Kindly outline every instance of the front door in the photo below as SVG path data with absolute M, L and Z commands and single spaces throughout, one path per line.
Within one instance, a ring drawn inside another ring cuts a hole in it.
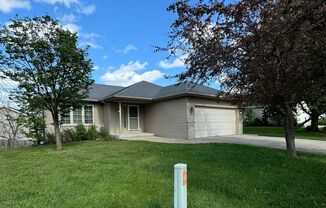
M 128 105 L 128 130 L 139 130 L 139 106 L 137 105 Z

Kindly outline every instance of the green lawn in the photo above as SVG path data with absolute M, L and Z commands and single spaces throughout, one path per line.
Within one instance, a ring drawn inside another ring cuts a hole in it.
M 272 127 L 268 126 L 270 127 L 244 127 L 244 133 L 247 134 L 256 134 L 262 136 L 267 136 L 284 137 L 284 135 L 282 127 Z M 308 139 L 321 140 L 326 140 L 326 133 L 316 132 L 310 132 L 303 128 L 301 128 L 296 130 L 296 135 L 295 133 L 296 138 Z
M 173 207 L 173 165 L 178 162 L 184 162 L 188 164 L 188 195 L 189 207 L 219 207 L 223 208 L 232 207 L 326 207 L 326 156 L 307 154 L 300 154 L 299 159 L 291 159 L 287 157 L 285 151 L 272 149 L 226 144 L 200 144 L 196 145 L 164 144 L 143 142 L 95 141 L 85 141 L 65 144 L 63 152 L 56 152 L 54 146 L 47 146 L 22 149 L 0 151 L 0 207 L 32 207 L 39 208 L 55 207 L 59 208 L 92 207 L 96 208 L 113 207 L 137 207 L 142 208 Z

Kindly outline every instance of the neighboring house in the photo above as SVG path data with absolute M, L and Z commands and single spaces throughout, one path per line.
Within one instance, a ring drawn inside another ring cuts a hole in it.
M 201 85 L 196 85 L 188 83 L 184 83 L 163 87 L 145 81 L 141 81 L 130 86 L 124 87 L 96 84 L 90 88 L 87 103 L 82 110 L 76 110 L 65 116 L 62 120 L 63 121 L 62 128 L 69 128 L 81 124 L 87 126 L 94 125 L 98 127 L 103 127 L 108 131 L 110 135 L 119 138 L 129 135 L 135 135 L 151 133 L 157 136 L 177 138 L 185 138 L 190 139 L 220 135 L 225 135 L 242 134 L 242 116 L 237 106 L 231 104 L 230 100 L 217 97 L 218 90 Z M 46 119 L 48 130 L 53 131 L 52 120 L 50 113 L 46 112 Z
M 311 122 L 309 121 L 305 123 L 304 122 L 310 118 L 309 114 L 308 114 L 305 112 L 298 106 L 296 110 L 296 120 L 298 124 L 304 123 L 303 127 L 304 126 L 306 127 L 311 125 Z M 253 113 L 254 118 L 263 119 L 264 113 L 264 107 L 255 106 L 251 106 L 246 108 L 245 112 L 250 109 L 254 112 Z M 271 116 L 267 117 L 267 122 L 268 124 L 277 125 L 281 124 L 281 120 L 275 116 Z M 246 112 L 243 117 L 243 118 L 246 123 Z
M 15 122 L 15 120 L 20 114 L 21 113 L 17 110 L 13 108 L 7 107 L 0 107 L 0 137 L 4 138 L 8 138 L 13 136 L 11 135 L 17 131 L 17 137 L 21 137 L 23 136 L 21 133 L 22 128 Z
M 297 107 L 297 112 L 296 117 L 298 125 L 299 124 L 304 123 L 304 127 L 310 126 L 311 125 L 311 121 L 309 121 L 305 123 L 304 122 L 311 117 L 310 116 L 310 115 L 305 112 L 299 107 Z
M 15 146 L 30 146 L 34 143 L 33 142 L 23 134 L 23 131 L 27 132 L 29 130 L 25 128 L 22 125 L 17 123 L 16 120 L 20 114 L 21 113 L 17 110 L 13 108 L 9 107 L 0 107 L 0 148 L 7 148 L 9 144 L 8 142 Z

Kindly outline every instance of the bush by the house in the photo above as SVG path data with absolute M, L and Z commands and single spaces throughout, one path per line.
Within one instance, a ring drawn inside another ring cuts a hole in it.
M 55 144 L 55 135 L 52 133 L 46 133 L 46 137 L 45 142 L 47 144 Z
M 98 134 L 101 139 L 105 139 L 104 140 L 109 138 L 109 133 L 104 129 L 106 128 L 101 127 L 99 132 L 98 133 Z
M 75 128 L 75 134 L 76 140 L 87 140 L 87 129 L 83 126 L 85 125 L 77 125 Z
M 88 140 L 103 139 L 107 139 L 109 136 L 109 134 L 103 127 L 98 130 L 97 129 L 94 125 L 87 128 L 83 125 L 78 125 L 74 128 L 65 129 L 62 134 L 62 138 L 63 142 L 75 141 Z
M 77 141 L 77 138 L 75 134 L 75 130 L 73 129 L 72 129 L 68 128 L 70 129 L 65 129 L 62 133 L 62 139 L 64 142 L 69 141 Z
M 99 136 L 99 134 L 97 130 L 96 126 L 92 125 L 93 126 L 90 126 L 87 130 L 86 136 L 87 140 L 93 140 L 98 138 Z

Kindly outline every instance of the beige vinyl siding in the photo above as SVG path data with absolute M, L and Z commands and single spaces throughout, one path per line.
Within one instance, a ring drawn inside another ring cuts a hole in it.
M 119 111 L 119 107 L 118 103 L 109 103 L 106 105 L 109 105 L 109 115 L 108 113 L 109 121 L 109 133 L 112 134 L 119 134 Z
M 109 133 L 109 105 L 105 104 L 103 106 L 103 123 L 105 130 L 107 130 Z
M 169 137 L 176 138 L 188 138 L 187 117 L 187 98 L 177 98 L 177 99 L 161 101 L 146 105 L 144 113 L 145 117 L 145 132 L 153 133 L 157 136 Z
M 93 124 L 99 128 L 104 127 L 104 116 L 102 115 L 104 115 L 103 111 L 104 113 L 103 105 L 101 104 L 92 104 L 93 106 Z

